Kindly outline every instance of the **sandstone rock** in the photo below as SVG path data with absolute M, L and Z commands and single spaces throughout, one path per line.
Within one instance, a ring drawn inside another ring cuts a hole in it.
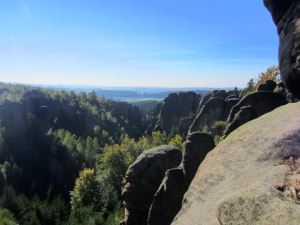
M 269 91 L 273 92 L 277 85 L 276 82 L 275 82 L 271 80 L 267 80 L 265 83 L 258 86 L 257 91 Z
M 270 11 L 273 17 L 274 21 L 277 26 L 278 33 L 280 38 L 279 57 L 279 62 L 282 80 L 283 80 L 287 87 L 291 92 L 294 95 L 299 99 L 300 97 L 300 36 L 300 1 L 296 0 L 264 0 L 265 5 Z
M 218 98 L 224 98 L 224 100 L 227 96 L 227 94 L 226 90 L 215 90 L 212 92 L 212 96 Z
M 173 93 L 171 94 L 163 101 L 160 112 L 159 117 L 160 118 L 156 125 L 156 127 L 161 128 L 161 129 L 166 135 L 170 135 L 173 131 L 173 130 L 178 128 L 179 124 L 181 118 L 186 117 L 188 117 L 196 113 L 197 108 L 200 100 L 200 96 L 193 92 L 181 92 L 179 93 Z
M 196 132 L 189 135 L 187 140 L 184 144 L 183 151 L 182 161 L 179 167 L 175 169 L 171 169 L 167 171 L 165 177 L 160 186 L 154 197 L 149 213 L 148 221 L 148 225 L 169 225 L 181 207 L 184 194 L 190 185 L 191 181 L 195 174 L 199 165 L 204 159 L 206 155 L 210 150 L 214 148 L 214 141 L 211 135 L 204 133 Z
M 240 111 L 241 107 L 245 106 L 249 106 L 249 105 L 254 109 L 257 116 L 260 116 L 266 113 L 271 111 L 276 108 L 287 103 L 286 98 L 281 95 L 277 93 L 269 92 L 255 92 L 244 97 L 238 104 L 233 107 L 231 111 L 228 119 L 228 123 L 232 122 L 236 114 Z
M 235 105 L 239 103 L 240 99 L 236 97 L 234 98 L 227 98 L 225 101 L 225 107 L 223 112 L 222 117 L 220 120 L 226 121 L 229 115 L 231 110 Z
M 292 167 L 286 163 L 286 159 L 293 157 L 298 160 L 300 156 L 300 102 L 283 106 L 244 125 L 230 134 L 226 139 L 219 143 L 217 147 L 209 153 L 201 164 L 184 198 L 183 205 L 180 211 L 172 223 L 172 225 L 259 225 L 265 224 L 280 225 L 299 225 L 300 217 L 299 205 L 294 203 L 291 199 L 286 197 L 283 191 L 286 186 L 286 179 L 291 173 Z
M 239 112 L 235 114 L 235 115 L 231 123 L 227 125 L 227 126 L 224 132 L 224 137 L 225 137 L 231 133 L 233 131 L 244 124 L 258 117 L 255 110 L 249 105 L 250 106 L 245 106 L 241 107 Z
M 183 169 L 183 172 L 189 183 L 194 176 L 197 170 L 199 165 L 203 160 L 208 152 L 215 146 L 214 143 L 213 137 L 209 134 L 205 133 L 196 132 L 188 135 L 187 140 L 184 144 L 183 151 L 183 153 L 181 165 Z
M 151 206 L 149 212 L 148 221 L 147 225 L 170 225 L 172 221 L 176 215 L 179 211 L 182 205 L 182 201 L 184 194 L 187 190 L 188 186 L 187 186 L 185 177 L 183 173 L 183 168 L 176 168 L 175 169 L 171 169 L 167 171 L 161 185 L 155 195 Z
M 188 134 L 189 129 L 195 118 L 195 116 L 191 116 L 193 117 L 184 117 L 180 119 L 178 131 L 180 135 L 185 136 Z
M 122 193 L 122 198 L 124 202 L 125 210 L 125 216 L 124 225 L 143 225 L 147 224 L 147 215 L 155 193 L 160 185 L 164 177 L 166 170 L 177 167 L 181 160 L 181 151 L 177 147 L 171 146 L 161 146 L 149 150 L 141 154 L 135 162 L 129 167 L 125 178 L 126 184 Z
M 214 94 L 210 93 L 208 94 L 207 94 L 201 97 L 200 101 L 198 106 L 197 115 L 199 114 L 203 107 L 213 96 L 213 95 Z
M 220 120 L 222 117 L 225 105 L 225 99 L 223 98 L 216 98 L 214 97 L 207 101 L 202 108 L 191 126 L 189 131 L 190 133 L 200 131 L 205 127 L 206 127 L 210 128 L 215 121 Z

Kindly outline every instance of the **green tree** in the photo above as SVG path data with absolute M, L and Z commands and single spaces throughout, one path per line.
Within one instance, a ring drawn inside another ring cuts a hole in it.
M 15 219 L 13 215 L 9 210 L 2 208 L 0 208 L 0 225 L 18 225 L 18 224 Z
M 80 172 L 80 175 L 76 180 L 74 189 L 70 192 L 71 198 L 71 204 L 72 210 L 76 210 L 82 207 L 88 206 L 92 206 L 96 211 L 99 208 L 100 204 L 100 184 L 97 180 L 93 169 L 84 169 L 84 170 Z

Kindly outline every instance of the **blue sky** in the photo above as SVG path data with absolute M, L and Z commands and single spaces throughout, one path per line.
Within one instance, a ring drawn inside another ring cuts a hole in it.
M 0 81 L 39 84 L 56 84 L 112 86 L 154 86 L 177 87 L 215 87 L 244 86 L 251 77 L 256 77 L 259 72 L 264 71 L 267 67 L 277 64 L 277 53 L 278 39 L 275 28 L 269 14 L 263 5 L 262 0 L 248 0 L 244 1 L 236 0 L 125 0 L 0 0 Z

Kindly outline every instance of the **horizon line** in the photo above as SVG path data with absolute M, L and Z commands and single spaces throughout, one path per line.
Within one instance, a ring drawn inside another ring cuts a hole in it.
M 53 87 L 80 88 L 87 88 L 91 89 L 96 88 L 115 88 L 113 89 L 120 88 L 150 88 L 155 89 L 153 88 L 164 89 L 189 89 L 193 90 L 202 89 L 225 89 L 225 90 L 237 88 L 240 89 L 245 87 L 238 86 L 234 86 L 220 87 L 216 86 L 212 87 L 208 86 L 161 86 L 147 86 L 143 85 L 139 86 L 133 85 L 129 85 L 119 86 L 121 85 L 113 86 L 109 86 L 111 85 L 104 86 L 92 84 L 70 84 L 72 83 L 67 84 L 61 83 L 62 84 L 57 84 L 37 83 L 24 83 L 18 82 L 12 81 L 14 82 L 8 82 L 0 81 L 0 83 L 15 85 L 35 86 L 38 87 Z

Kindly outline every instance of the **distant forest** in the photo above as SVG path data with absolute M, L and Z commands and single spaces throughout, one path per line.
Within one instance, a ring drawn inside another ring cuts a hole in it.
M 46 225 L 65 224 L 86 224 L 95 225 L 103 224 L 107 225 L 118 224 L 123 213 L 120 196 L 123 178 L 128 167 L 141 152 L 152 147 L 170 143 L 180 146 L 183 140 L 180 136 L 172 137 L 168 139 L 158 131 L 149 136 L 144 136 L 144 132 L 149 122 L 151 108 L 156 107 L 153 102 L 149 105 L 144 103 L 138 107 L 124 102 L 118 102 L 100 97 L 94 92 L 89 93 L 57 90 L 20 85 L 12 85 L 1 83 L 0 89 L 0 215 L 2 224 Z

